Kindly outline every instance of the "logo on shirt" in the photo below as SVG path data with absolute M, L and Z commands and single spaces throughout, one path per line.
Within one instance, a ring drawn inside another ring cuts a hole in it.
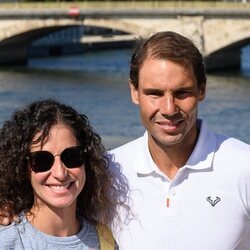
M 221 199 L 220 198 L 216 196 L 216 198 L 214 200 L 210 197 L 212 196 L 208 196 L 206 199 L 213 207 L 219 202 L 220 202 Z

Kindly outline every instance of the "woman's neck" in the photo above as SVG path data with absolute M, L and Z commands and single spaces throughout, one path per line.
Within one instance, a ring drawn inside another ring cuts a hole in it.
M 80 230 L 80 224 L 76 216 L 75 208 L 72 212 L 70 208 L 65 209 L 61 208 L 55 209 L 51 209 L 45 205 L 40 205 L 42 206 L 32 208 L 31 211 L 26 214 L 27 220 L 38 230 L 46 234 L 54 236 L 63 237 L 71 236 L 77 234 Z

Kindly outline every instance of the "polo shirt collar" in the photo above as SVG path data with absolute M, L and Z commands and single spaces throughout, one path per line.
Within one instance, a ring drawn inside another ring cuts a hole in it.
M 135 157 L 135 171 L 140 174 L 145 175 L 147 175 L 157 171 L 158 168 L 154 162 L 151 156 L 148 145 L 148 134 L 146 130 L 142 138 L 137 146 L 137 153 Z
M 200 129 L 200 132 L 198 140 L 192 153 L 185 166 L 187 168 L 199 170 L 197 169 L 206 169 L 211 167 L 213 161 L 214 155 L 216 148 L 216 137 L 214 133 L 209 129 L 204 121 L 198 119 L 197 124 Z
M 191 155 L 186 164 L 183 168 L 186 168 L 200 170 L 210 168 L 212 164 L 213 159 L 216 146 L 216 137 L 214 133 L 210 130 L 208 128 L 205 122 L 198 119 L 197 124 L 200 129 L 199 137 L 195 147 Z M 145 132 L 140 142 L 137 146 L 137 153 L 135 157 L 135 163 L 136 161 L 135 168 L 136 172 L 143 175 L 147 175 L 159 171 L 158 167 L 157 167 L 152 158 L 148 146 L 148 134 L 149 133 Z

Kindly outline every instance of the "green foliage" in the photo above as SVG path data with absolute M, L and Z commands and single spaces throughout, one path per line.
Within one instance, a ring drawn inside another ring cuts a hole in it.
M 75 2 L 73 3 L 82 2 L 97 2 L 99 1 L 97 0 L 62 0 L 19 0 L 19 2 Z M 174 1 L 172 0 L 137 0 L 103 0 L 101 1 L 101 0 L 98 2 L 172 2 Z M 201 0 L 177 0 L 173 2 L 202 2 Z M 208 2 L 225 2 L 225 0 L 205 0 Z

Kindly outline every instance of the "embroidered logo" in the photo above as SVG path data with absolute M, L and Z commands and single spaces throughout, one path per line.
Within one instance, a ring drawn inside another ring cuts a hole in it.
M 220 198 L 216 196 L 216 199 L 214 200 L 211 199 L 211 196 L 209 196 L 205 199 L 214 207 L 221 199 Z

